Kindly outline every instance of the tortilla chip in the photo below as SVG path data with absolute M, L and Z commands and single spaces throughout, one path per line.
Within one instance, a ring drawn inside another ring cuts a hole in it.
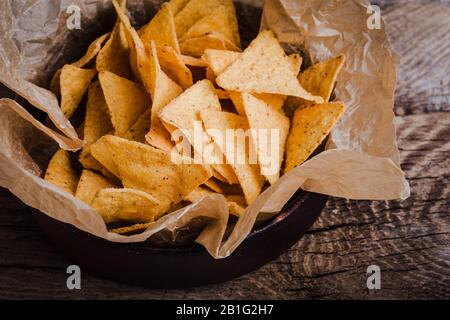
M 142 232 L 144 231 L 154 224 L 154 222 L 150 222 L 150 223 L 139 224 L 135 224 L 130 226 L 118 228 L 115 228 L 108 231 L 110 232 L 123 235 L 125 234 L 132 234 Z
M 157 149 L 147 145 L 123 139 L 113 136 L 106 136 L 101 139 L 107 139 L 111 148 L 111 152 L 119 171 L 122 182 L 125 188 L 131 188 L 147 192 L 159 200 L 162 208 L 166 211 L 175 204 L 180 202 L 182 198 L 200 185 L 205 183 L 211 176 L 211 170 L 204 166 L 196 164 L 188 164 L 184 162 L 180 158 L 173 162 L 174 155 Z
M 169 103 L 165 108 L 158 112 L 161 119 L 177 128 L 189 131 L 194 131 L 194 121 L 199 121 L 198 114 L 201 110 L 210 109 L 221 110 L 221 106 L 217 96 L 215 93 L 215 89 L 211 82 L 207 80 L 203 80 L 198 82 Z M 192 139 L 189 140 L 193 143 Z
M 105 135 L 92 145 L 90 149 L 90 153 L 95 159 L 110 172 L 115 176 L 119 178 L 120 176 L 116 161 L 115 160 L 113 151 L 117 148 L 116 140 L 112 138 L 114 136 L 109 135 Z
M 239 44 L 235 42 L 234 33 L 235 27 L 230 24 L 233 22 L 238 22 L 228 19 L 232 15 L 228 12 L 231 8 L 224 5 L 221 5 L 216 8 L 208 15 L 204 17 L 198 21 L 180 38 L 180 43 L 190 39 L 195 38 L 201 37 L 209 34 L 212 32 L 220 34 L 226 39 L 233 43 L 234 45 L 239 46 Z
M 100 72 L 108 71 L 125 78 L 130 78 L 131 72 L 129 58 L 129 49 L 128 42 L 125 36 L 124 27 L 119 21 L 117 21 L 109 39 L 97 55 L 96 62 L 96 68 L 100 74 Z M 123 1 L 121 5 L 125 6 L 125 1 Z
M 223 194 L 223 191 L 219 185 L 213 180 L 215 179 L 209 179 L 204 185 L 208 187 L 210 189 L 217 193 L 219 193 Z
M 180 55 L 180 57 L 184 64 L 189 66 L 196 67 L 205 67 L 208 65 L 201 59 L 186 55 Z
M 345 105 L 341 102 L 333 102 L 317 105 L 311 105 L 304 108 L 298 108 L 295 112 L 292 120 L 291 129 L 286 144 L 286 158 L 284 172 L 285 173 L 304 162 L 324 140 L 328 135 L 333 127 L 345 110 Z
M 133 141 L 144 143 L 145 141 L 145 136 L 148 132 L 150 130 L 151 120 L 151 109 L 147 109 L 139 118 L 135 123 L 123 136 L 123 138 Z
M 107 178 L 104 177 L 89 170 L 83 170 L 79 181 L 76 189 L 75 196 L 79 199 L 90 205 L 92 202 L 98 191 L 108 188 L 112 188 L 117 187 L 117 184 Z
M 180 47 L 182 54 L 197 57 L 201 57 L 206 49 L 213 49 L 228 50 L 240 52 L 242 50 L 233 43 L 227 39 L 220 33 L 212 32 L 208 34 L 203 36 L 188 39 L 180 43 Z
M 229 214 L 234 215 L 232 216 L 240 217 L 245 212 L 245 208 L 247 206 L 242 206 L 235 202 L 229 201 L 227 201 Z
M 225 91 L 220 89 L 216 89 L 216 93 L 219 99 L 221 100 L 225 100 L 230 99 L 230 97 L 229 93 Z
M 71 117 L 77 108 L 87 90 L 90 83 L 93 78 L 98 72 L 94 69 L 83 69 L 76 67 L 72 65 L 66 65 L 62 68 L 60 78 L 61 100 L 61 109 L 64 114 L 67 118 Z
M 219 75 L 239 57 L 240 53 L 232 51 L 211 49 L 206 49 L 201 59 L 206 61 L 208 65 L 207 74 L 208 79 L 214 82 L 216 77 Z M 285 95 L 261 93 L 256 93 L 254 96 L 270 105 L 277 110 L 281 110 L 286 99 Z M 292 70 L 295 75 L 298 75 L 302 62 L 302 58 L 297 54 L 292 54 L 288 56 Z M 236 108 L 240 115 L 244 115 L 241 96 L 238 92 L 229 92 L 229 96 L 232 100 Z
M 195 121 L 200 121 L 198 114 L 201 110 L 210 109 L 220 110 L 221 106 L 212 84 L 207 80 L 203 80 L 198 82 L 175 99 L 159 112 L 159 117 L 165 122 L 183 131 L 187 135 L 186 137 L 193 147 L 195 151 L 201 153 L 205 164 L 222 163 L 213 159 L 218 154 L 206 152 L 207 144 L 202 145 L 203 141 L 195 141 L 194 138 Z M 234 182 L 236 179 L 229 168 L 227 170 L 226 165 L 217 164 L 212 167 L 229 181 Z
M 216 81 L 219 86 L 227 90 L 254 93 L 269 93 L 295 96 L 321 103 L 324 99 L 312 95 L 302 88 L 299 82 L 292 71 L 292 64 L 277 40 L 271 31 L 263 31 L 258 36 L 240 56 L 237 60 L 230 65 L 226 70 L 217 77 Z
M 84 130 L 84 140 L 87 146 L 97 141 L 101 137 L 111 131 L 113 128 L 110 117 L 108 111 L 108 107 L 99 81 L 96 81 L 89 86 L 88 94 L 88 98 L 86 110 L 86 114 Z
M 63 149 L 59 149 L 54 155 L 50 161 L 46 171 L 44 179 L 56 186 L 60 188 L 73 195 L 74 195 L 77 187 L 78 181 L 78 177 L 73 169 L 71 165 L 69 153 Z
M 169 3 L 170 8 L 174 16 L 178 14 L 185 6 L 190 0 L 170 0 Z
M 152 84 L 152 89 L 151 93 L 152 97 L 151 122 L 150 130 L 145 137 L 145 139 L 149 144 L 162 150 L 168 150 L 172 149 L 173 145 L 171 141 L 169 132 L 165 128 L 158 116 L 158 112 L 170 102 L 181 94 L 183 90 L 161 70 L 154 42 L 150 42 L 150 60 L 152 73 L 148 76 Z
M 263 101 L 256 98 L 250 94 L 242 93 L 244 110 L 251 130 L 251 136 L 254 148 L 257 152 L 258 160 L 261 170 L 261 174 L 265 176 L 268 181 L 273 184 L 277 181 L 280 175 L 281 166 L 285 149 L 285 143 L 289 132 L 290 122 L 289 118 Z M 272 141 L 272 135 L 276 129 L 279 138 L 275 141 Z M 271 154 L 277 150 L 277 154 Z
M 130 189 L 110 189 L 101 189 L 92 201 L 92 206 L 102 217 L 106 223 L 110 223 L 119 221 L 140 222 L 149 222 L 157 220 L 161 215 L 165 213 L 160 206 L 158 200 L 149 194 L 138 190 Z
M 321 96 L 325 102 L 328 102 L 332 93 L 338 75 L 340 70 L 345 62 L 345 56 L 343 54 L 328 60 L 318 63 L 310 67 L 300 74 L 298 78 L 302 86 L 312 94 L 317 96 Z
M 102 48 L 103 45 L 110 35 L 110 33 L 106 33 L 98 38 L 93 42 L 91 43 L 86 52 L 84 56 L 77 61 L 71 64 L 73 65 L 73 66 L 81 68 L 85 66 L 91 62 L 98 54 Z
M 111 122 L 117 136 L 124 136 L 131 127 L 150 106 L 151 99 L 144 89 L 138 84 L 107 71 L 99 74 L 99 79 L 111 118 Z
M 113 4 L 117 14 L 123 26 L 124 33 L 129 45 L 130 49 L 130 55 L 129 57 L 131 69 L 135 80 L 143 84 L 147 92 L 151 93 L 153 89 L 152 87 L 153 85 L 151 74 L 152 74 L 151 65 L 151 59 L 145 47 L 136 30 L 132 26 L 130 21 L 127 15 L 125 14 L 124 9 L 119 6 L 116 0 L 113 0 Z
M 216 8 L 222 4 L 220 0 L 190 0 L 184 7 L 175 17 L 176 33 L 180 39 L 197 21 L 208 15 Z
M 175 26 L 174 18 L 173 14 L 171 10 L 171 6 L 167 3 L 163 3 L 159 10 L 149 23 L 140 29 L 139 32 L 140 37 L 145 46 L 151 42 L 149 41 L 154 41 L 156 45 L 163 46 L 168 46 L 174 49 L 177 53 L 181 53 L 180 52 Z
M 259 174 L 260 170 L 258 164 L 250 164 L 249 152 L 245 141 L 241 139 L 235 139 L 234 150 L 232 153 L 228 152 L 230 147 L 221 142 L 215 141 L 225 156 L 227 161 L 234 170 L 245 195 L 247 203 L 250 204 L 255 200 L 260 193 L 265 179 Z M 211 109 L 205 109 L 200 112 L 201 118 L 207 130 L 213 129 L 222 132 L 222 136 L 225 137 L 225 133 L 227 129 L 247 129 L 246 119 L 233 113 L 224 112 Z M 242 156 L 242 152 L 245 152 L 244 157 L 244 163 L 239 163 L 235 157 L 238 156 Z
M 186 89 L 193 85 L 193 78 L 191 70 L 186 66 L 181 57 L 173 48 L 166 46 L 157 46 L 156 49 L 159 62 L 162 69 L 170 78 L 183 87 L 183 89 Z

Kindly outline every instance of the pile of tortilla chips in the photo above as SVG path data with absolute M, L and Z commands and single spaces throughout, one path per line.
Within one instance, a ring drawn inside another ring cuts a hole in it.
M 241 51 L 236 13 L 232 0 L 172 0 L 163 4 L 158 12 L 148 24 L 137 30 L 133 28 L 127 15 L 125 1 L 113 0 L 118 18 L 113 30 L 94 41 L 81 59 L 58 70 L 52 80 L 51 89 L 59 98 L 63 113 L 72 120 L 75 113 L 85 110 L 84 121 L 78 130 L 86 143 L 80 153 L 70 153 L 61 149 L 51 159 L 44 178 L 90 205 L 101 215 L 112 232 L 127 233 L 143 230 L 163 215 L 215 193 L 223 194 L 227 200 L 230 214 L 239 217 L 267 186 L 274 184 L 283 174 L 306 161 L 325 139 L 344 111 L 344 104 L 329 100 L 345 57 L 341 55 L 304 69 L 300 55 L 286 55 L 272 31 L 262 31 L 245 50 Z M 251 132 L 245 139 L 236 139 L 232 150 L 225 148 L 217 135 L 209 134 L 212 129 L 224 135 L 230 130 Z M 265 140 L 269 149 L 275 146 L 276 154 L 267 154 L 260 141 Z M 254 133 L 277 131 L 276 140 Z M 193 70 L 201 68 L 203 79 L 194 82 Z M 197 140 L 193 138 L 196 125 L 206 139 Z M 186 148 L 180 145 L 180 139 L 188 141 L 189 157 L 184 152 Z M 290 117 L 285 110 L 288 103 L 296 109 Z M 271 161 L 276 159 L 271 171 L 262 165 Z M 251 149 L 256 155 L 252 162 Z

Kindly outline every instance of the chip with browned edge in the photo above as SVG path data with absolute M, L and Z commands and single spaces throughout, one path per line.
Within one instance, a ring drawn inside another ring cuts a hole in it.
M 69 153 L 63 149 L 59 149 L 54 155 L 50 161 L 46 171 L 44 179 L 56 186 L 68 192 L 74 196 L 76 189 L 78 181 L 78 177 L 73 169 L 71 165 Z

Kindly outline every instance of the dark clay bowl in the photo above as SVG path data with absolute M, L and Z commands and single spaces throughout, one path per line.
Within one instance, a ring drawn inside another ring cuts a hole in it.
M 72 226 L 53 219 L 37 211 L 35 216 L 38 223 L 43 230 L 61 251 L 76 264 L 101 276 L 119 281 L 151 288 L 184 288 L 204 285 L 226 281 L 250 272 L 275 259 L 297 242 L 312 225 L 318 217 L 326 202 L 328 196 L 300 191 L 289 201 L 278 215 L 260 226 L 255 228 L 243 243 L 227 259 L 213 259 L 204 248 L 199 245 L 194 245 L 190 247 L 170 248 L 160 248 L 150 247 L 144 243 L 129 244 L 113 243 L 91 235 Z

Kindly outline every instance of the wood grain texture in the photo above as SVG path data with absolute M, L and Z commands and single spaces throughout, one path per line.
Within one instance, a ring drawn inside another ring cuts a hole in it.
M 402 55 L 399 68 L 399 82 L 395 106 L 402 165 L 411 184 L 412 196 L 405 201 L 350 201 L 331 198 L 320 218 L 302 240 L 277 260 L 248 275 L 222 284 L 186 290 L 149 290 L 121 284 L 84 272 L 82 276 L 82 290 L 70 291 L 66 289 L 66 267 L 71 263 L 51 244 L 37 227 L 27 207 L 5 190 L 0 189 L 0 298 L 59 298 L 170 299 L 176 298 L 211 299 L 335 299 L 450 298 L 450 91 L 449 86 L 450 58 L 450 1 L 387 0 L 374 2 L 381 6 L 394 48 Z M 366 285 L 366 267 L 374 263 L 381 268 L 382 290 L 367 290 Z M 259 1 L 248 1 L 256 5 Z

